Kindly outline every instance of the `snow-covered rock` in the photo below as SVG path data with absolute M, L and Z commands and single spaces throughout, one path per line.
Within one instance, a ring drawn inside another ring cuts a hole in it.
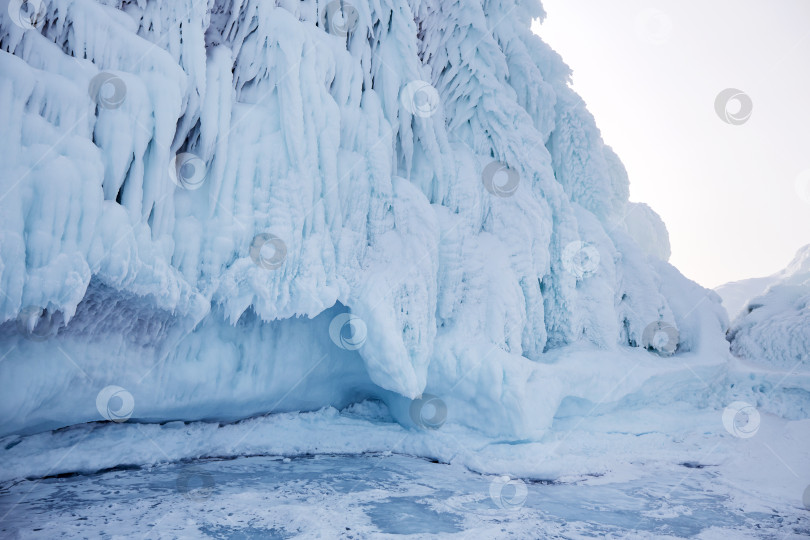
M 721 297 L 723 305 L 726 309 L 730 319 L 735 319 L 746 306 L 748 301 L 761 294 L 773 283 L 778 279 L 774 276 L 765 276 L 767 277 L 750 278 L 742 280 L 726 283 L 715 288 L 715 292 Z
M 722 303 L 732 320 L 737 318 L 743 310 L 747 309 L 749 301 L 763 294 L 772 285 L 782 282 L 795 284 L 802 280 L 802 276 L 810 271 L 810 244 L 799 249 L 791 262 L 783 269 L 769 276 L 752 278 L 727 283 L 717 287 L 715 289 L 722 299 Z
M 755 363 L 784 369 L 806 371 L 810 368 L 810 244 L 800 249 L 788 267 L 767 279 L 771 282 L 762 294 L 750 298 L 729 329 L 728 335 L 732 353 Z

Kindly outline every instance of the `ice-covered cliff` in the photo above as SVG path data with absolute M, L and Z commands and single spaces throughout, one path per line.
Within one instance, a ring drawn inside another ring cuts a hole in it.
M 96 400 L 106 386 L 122 387 L 133 399 L 132 419 L 150 421 L 242 418 L 260 413 L 342 406 L 371 396 L 386 401 L 398 421 L 409 423 L 409 404 L 425 392 L 441 397 L 449 422 L 505 437 L 538 438 L 556 418 L 612 392 L 611 401 L 642 391 L 635 403 L 655 401 L 647 381 L 684 368 L 702 349 L 704 365 L 726 362 L 725 315 L 715 294 L 688 281 L 665 261 L 670 252 L 665 226 L 651 209 L 628 201 L 628 176 L 580 99 L 568 86 L 569 69 L 530 28 L 531 19 L 544 16 L 537 0 L 377 0 L 348 2 L 316 0 L 9 0 L 0 11 L 0 123 L 0 322 L 0 434 L 35 431 L 101 419 Z

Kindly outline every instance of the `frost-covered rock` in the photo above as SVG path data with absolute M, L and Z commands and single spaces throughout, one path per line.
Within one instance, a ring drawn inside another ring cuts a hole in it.
M 654 347 L 649 328 L 666 328 L 675 355 L 712 349 L 723 362 L 725 317 L 715 295 L 688 281 L 665 262 L 670 252 L 665 227 L 652 209 L 628 202 L 628 176 L 581 100 L 569 87 L 569 69 L 530 28 L 531 19 L 544 16 L 539 2 L 520 0 L 377 0 L 356 2 L 232 0 L 44 0 L 20 14 L 18 2 L 4 2 L 0 14 L 0 120 L 5 134 L 0 150 L 0 294 L 0 433 L 52 428 L 99 418 L 94 398 L 108 384 L 127 388 L 135 397 L 134 419 L 235 419 L 268 411 L 314 409 L 376 396 L 397 411 L 425 391 L 439 394 L 457 413 L 447 420 L 504 436 L 539 437 L 567 396 L 592 399 L 594 379 L 575 376 L 563 363 L 568 348 L 584 351 L 601 386 L 623 381 L 604 353 L 630 347 Z M 329 338 L 329 319 L 347 311 L 361 320 L 363 343 L 347 345 Z M 635 393 L 645 380 L 635 380 L 622 391 Z
M 788 267 L 770 278 L 771 283 L 763 293 L 749 299 L 729 329 L 728 336 L 733 353 L 755 363 L 786 369 L 799 369 L 805 372 L 810 366 L 810 244 L 800 249 Z
M 750 278 L 724 284 L 715 288 L 715 292 L 722 298 L 722 304 L 726 309 L 729 316 L 732 321 L 745 308 L 749 300 L 765 292 L 766 289 L 778 279 L 777 275 L 755 278 Z

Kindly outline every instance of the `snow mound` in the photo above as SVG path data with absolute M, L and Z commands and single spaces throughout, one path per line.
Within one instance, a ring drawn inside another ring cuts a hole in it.
M 728 336 L 734 354 L 756 363 L 776 367 L 806 370 L 810 369 L 810 244 L 800 249 L 787 268 L 773 276 L 773 280 L 764 293 L 749 300 L 729 329 Z
M 748 301 L 764 292 L 777 279 L 774 275 L 765 277 L 751 278 L 724 284 L 715 288 L 715 292 L 722 298 L 722 304 L 725 307 L 730 318 L 735 319 L 747 305 Z

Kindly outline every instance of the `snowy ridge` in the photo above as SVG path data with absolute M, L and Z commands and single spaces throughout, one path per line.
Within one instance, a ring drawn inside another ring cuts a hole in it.
M 726 283 L 713 289 L 722 297 L 722 303 L 726 310 L 732 320 L 747 306 L 748 301 L 763 293 L 776 279 L 775 275 L 766 277 L 752 278 Z
M 810 244 L 799 250 L 793 260 L 787 267 L 770 278 L 771 283 L 763 293 L 748 300 L 743 311 L 738 315 L 729 329 L 728 336 L 734 354 L 755 363 L 785 369 L 807 371 L 810 366 Z
M 120 385 L 134 394 L 138 420 L 234 418 L 275 410 L 309 410 L 375 396 L 396 408 L 428 391 L 466 412 L 453 420 L 490 434 L 535 438 L 550 426 L 564 397 L 587 392 L 588 382 L 541 367 L 562 347 L 584 347 L 596 364 L 604 352 L 645 344 L 645 329 L 660 321 L 678 329 L 676 354 L 711 350 L 718 365 L 726 359 L 726 317 L 715 295 L 691 283 L 665 262 L 669 252 L 665 226 L 649 207 L 628 203 L 628 174 L 600 135 L 582 100 L 567 87 L 569 68 L 528 28 L 532 17 L 544 16 L 538 2 L 503 0 L 460 2 L 382 0 L 349 4 L 345 33 L 334 16 L 335 2 L 234 0 L 138 1 L 55 0 L 44 2 L 34 28 L 23 29 L 4 3 L 0 12 L 0 93 L 10 106 L 0 112 L 7 139 L 0 149 L 0 318 L 2 399 L 0 433 L 46 429 L 98 419 L 93 399 L 106 384 Z M 329 338 L 328 320 L 346 309 L 363 321 L 368 333 L 357 351 L 338 350 Z M 125 303 L 132 319 L 117 326 L 91 323 L 98 296 Z M 55 321 L 58 334 L 43 343 L 24 339 L 44 320 Z M 256 238 L 274 241 L 271 269 L 256 262 Z M 178 159 L 206 173 L 178 180 Z M 33 382 L 32 370 L 54 374 L 49 380 Z M 123 330 L 142 336 L 133 341 L 119 338 Z M 165 321 L 145 328 L 138 321 Z

